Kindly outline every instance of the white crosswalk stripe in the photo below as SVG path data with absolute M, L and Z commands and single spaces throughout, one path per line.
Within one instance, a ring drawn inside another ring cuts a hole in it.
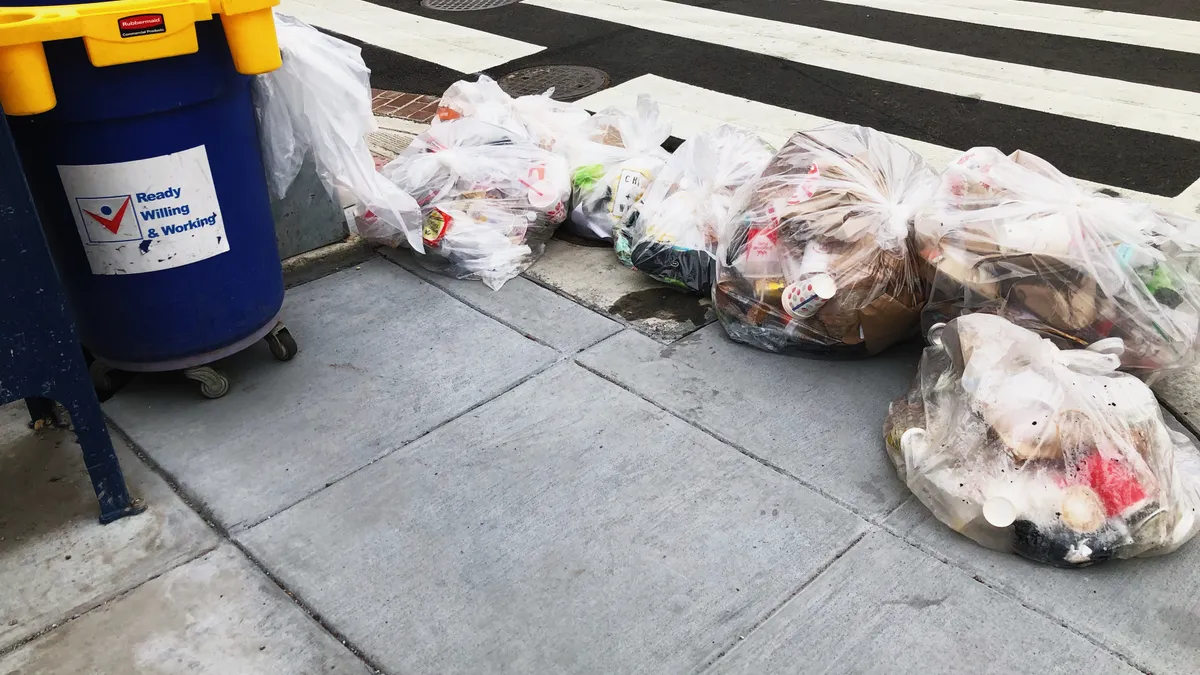
M 1112 125 L 1200 141 L 1200 94 L 1105 78 L 1051 70 L 919 48 L 803 26 L 749 17 L 663 0 L 526 0 L 527 4 L 768 55 L 810 65 L 913 86 Z
M 281 0 L 278 10 L 308 23 L 396 52 L 441 65 L 465 73 L 474 73 L 542 51 L 544 47 L 407 13 L 359 0 Z
M 832 2 L 990 26 L 1200 54 L 1200 24 L 1183 20 L 1116 12 L 1100 11 L 1078 7 L 1045 4 L 1020 0 L 824 0 Z

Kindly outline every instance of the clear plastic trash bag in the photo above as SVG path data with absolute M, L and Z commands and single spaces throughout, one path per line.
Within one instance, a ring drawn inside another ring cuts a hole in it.
M 622 262 L 660 281 L 703 295 L 710 294 L 715 272 L 716 232 L 718 226 L 728 220 L 737 188 L 759 177 L 774 151 L 753 133 L 725 125 L 697 135 L 681 144 L 640 200 L 630 209 L 614 231 L 614 249 Z
M 382 174 L 415 197 L 425 215 L 422 237 L 425 254 L 418 261 L 433 271 L 463 279 L 479 279 L 494 290 L 529 267 L 544 251 L 546 241 L 567 217 L 566 201 L 569 197 L 569 172 L 565 159 L 533 144 L 522 134 L 470 118 L 464 118 L 438 124 L 417 137 L 401 155 L 381 169 Z
M 738 205 L 719 235 L 714 307 L 731 339 L 773 352 L 796 351 L 832 356 L 872 355 L 914 334 L 925 295 L 911 248 L 911 217 L 937 186 L 937 174 L 917 155 L 872 128 L 835 124 L 812 131 L 796 133 L 775 155 L 760 178 L 738 191 Z
M 365 138 L 366 134 L 376 129 L 371 105 L 370 70 L 365 66 L 358 47 L 325 34 L 292 17 L 276 13 L 275 22 L 282 58 L 281 68 L 255 78 L 253 90 L 265 168 L 273 195 L 282 199 L 295 178 L 308 152 L 312 154 L 319 177 L 331 196 L 338 200 L 338 187 L 348 190 L 357 200 L 359 215 L 357 233 L 369 240 L 394 246 L 403 241 L 420 251 L 422 214 L 413 198 L 378 174 Z
M 1200 454 L 1187 437 L 1168 428 L 1152 391 L 1136 377 L 1118 371 L 1122 341 L 1110 338 L 1081 350 L 1060 350 L 1052 342 L 999 316 L 984 313 L 966 315 L 934 327 L 909 395 L 892 403 L 884 427 L 887 451 L 901 479 L 940 521 L 984 546 L 1057 566 L 1085 566 L 1108 559 L 1168 554 L 1196 535 L 1200 502 Z
M 572 172 L 572 213 L 565 230 L 589 239 L 612 240 L 614 229 L 655 179 L 671 155 L 661 146 L 670 135 L 670 124 L 660 118 L 658 106 L 648 96 L 638 96 L 636 109 L 631 115 L 614 108 L 602 111 L 587 121 L 580 139 L 571 143 L 567 150 Z
M 434 124 L 462 118 L 472 118 L 523 134 L 541 148 L 565 154 L 567 145 L 582 135 L 583 126 L 591 117 L 583 107 L 570 103 L 557 101 L 552 98 L 553 88 L 540 95 L 529 95 L 514 98 L 502 90 L 497 83 L 485 75 L 479 75 L 475 82 L 459 81 L 451 85 L 441 98 Z
M 971 149 L 945 170 L 936 196 L 917 218 L 916 231 L 923 272 L 931 281 L 931 293 L 921 321 L 925 327 L 969 312 L 993 312 L 1055 340 L 1058 345 L 1080 347 L 1111 336 L 1124 339 L 1123 368 L 1150 382 L 1170 370 L 1195 364 L 1200 314 L 1200 288 L 1188 266 L 1194 267 L 1196 249 L 1184 236 L 1195 224 L 1178 217 L 1156 213 L 1149 205 L 1090 192 L 1036 156 L 1019 151 L 1007 157 L 993 147 Z

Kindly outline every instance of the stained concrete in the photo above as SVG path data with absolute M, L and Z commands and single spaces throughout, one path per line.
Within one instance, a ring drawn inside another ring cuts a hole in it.
M 290 363 L 275 362 L 262 343 L 218 365 L 231 379 L 231 391 L 219 400 L 203 400 L 193 384 L 175 376 L 141 377 L 104 405 L 111 418 L 227 528 L 235 529 L 265 518 L 516 384 L 558 358 L 555 352 L 480 314 L 387 261 L 374 260 L 291 290 L 283 306 L 287 322 L 301 349 Z
M 461 280 L 431 272 L 421 266 L 412 251 L 405 249 L 380 249 L 383 256 L 464 302 L 509 326 L 562 352 L 571 354 L 589 346 L 623 329 L 621 324 L 604 317 L 522 277 L 511 279 L 499 290 L 493 291 L 479 281 Z
M 621 264 L 610 246 L 587 246 L 552 238 L 548 243 L 545 254 L 526 272 L 525 276 L 573 299 L 586 307 L 619 319 L 640 331 L 663 342 L 676 340 L 715 320 L 709 298 L 684 293 L 656 281 Z
M 98 523 L 99 507 L 73 433 L 62 429 L 28 430 L 24 404 L 16 403 L 0 408 L 0 651 L 95 606 L 214 547 L 218 540 L 215 534 L 117 438 L 113 438 L 131 492 L 146 501 L 147 511 L 103 526 Z
M 716 674 L 742 674 L 876 673 L 882 675 L 955 675 L 963 673 L 1037 673 L 1041 675 L 1136 675 L 1137 670 L 1082 637 L 973 580 L 962 571 L 931 558 L 885 532 L 875 531 L 867 536 L 744 641 L 740 643 L 709 672 Z
M 890 401 L 904 394 L 915 372 L 920 344 L 901 345 L 871 359 L 844 361 L 815 360 L 767 353 L 729 341 L 720 325 L 711 325 L 667 347 L 629 330 L 608 339 L 581 354 L 578 361 L 699 426 L 776 465 L 869 518 L 887 514 L 909 495 L 883 452 L 882 425 Z
M 366 675 L 371 671 L 339 642 L 311 619 L 232 545 L 227 544 L 213 552 L 178 568 L 0 658 L 0 673 L 8 675 L 266 675 Z
M 397 673 L 676 673 L 697 669 L 753 628 L 864 531 L 866 524 L 843 509 L 616 386 L 571 364 L 562 364 L 238 537 L 289 587 L 386 671 Z

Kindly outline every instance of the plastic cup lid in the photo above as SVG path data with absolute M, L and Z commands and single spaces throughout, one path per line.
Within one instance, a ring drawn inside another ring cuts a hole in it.
M 807 281 L 816 295 L 823 300 L 829 300 L 836 294 L 837 288 L 836 284 L 831 276 L 824 274 L 818 274 Z
M 1124 339 L 1117 337 L 1109 337 L 1097 341 L 1088 346 L 1087 350 L 1104 354 L 1114 355 L 1119 357 L 1123 355 L 1125 351 Z
M 986 521 L 993 526 L 1001 528 L 1010 526 L 1016 519 L 1017 514 L 1015 505 L 1008 498 L 997 496 L 987 498 L 983 505 L 983 515 Z
M 528 198 L 531 205 L 537 209 L 548 209 L 553 207 L 561 201 L 557 191 L 552 182 L 545 180 L 534 182 L 529 188 Z

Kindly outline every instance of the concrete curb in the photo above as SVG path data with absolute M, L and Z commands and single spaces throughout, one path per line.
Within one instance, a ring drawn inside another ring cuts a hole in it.
M 282 260 L 285 287 L 291 288 L 318 279 L 345 268 L 360 264 L 374 256 L 374 247 L 363 239 L 355 235 L 351 235 L 344 241 L 335 243 Z

